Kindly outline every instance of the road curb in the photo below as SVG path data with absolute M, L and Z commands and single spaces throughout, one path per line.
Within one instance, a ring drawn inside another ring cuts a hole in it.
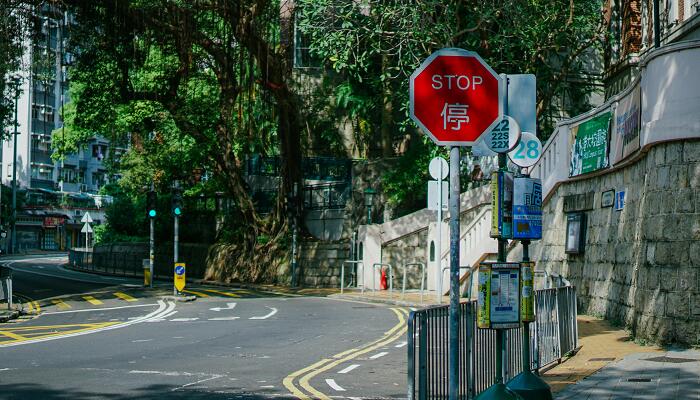
M 21 314 L 21 312 L 17 310 L 12 310 L 14 311 L 4 312 L 0 315 L 0 323 L 3 323 L 13 319 L 17 319 Z
M 169 295 L 165 296 L 160 296 L 160 299 L 168 301 L 187 302 L 192 302 L 196 300 L 198 298 L 195 296 L 184 296 Z

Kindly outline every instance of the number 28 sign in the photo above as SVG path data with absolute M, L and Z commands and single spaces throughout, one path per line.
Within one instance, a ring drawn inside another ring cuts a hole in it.
M 522 132 L 520 141 L 514 149 L 508 153 L 508 156 L 512 162 L 521 167 L 531 167 L 538 161 L 542 153 L 542 144 L 536 136 L 535 134 L 528 132 Z

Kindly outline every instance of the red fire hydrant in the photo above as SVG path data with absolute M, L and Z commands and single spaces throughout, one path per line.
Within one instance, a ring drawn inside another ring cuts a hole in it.
M 387 276 L 386 269 L 382 269 L 381 271 L 380 284 L 380 290 L 387 290 Z

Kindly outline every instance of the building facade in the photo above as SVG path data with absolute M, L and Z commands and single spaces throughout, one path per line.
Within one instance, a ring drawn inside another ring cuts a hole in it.
M 64 105 L 69 102 L 68 89 L 68 70 L 75 57 L 67 49 L 67 41 L 73 19 L 69 14 L 46 4 L 33 13 L 33 21 L 28 21 L 22 70 L 18 74 L 21 91 L 17 99 L 17 135 L 13 135 L 13 127 L 7 127 L 9 139 L 2 143 L 1 184 L 11 187 L 14 173 L 21 200 L 17 213 L 17 250 L 44 249 L 54 250 L 84 244 L 85 235 L 79 235 L 81 227 L 80 220 L 87 210 L 91 212 L 93 220 L 100 221 L 104 220 L 102 207 L 107 200 L 96 194 L 111 179 L 104 164 L 112 149 L 108 140 L 99 136 L 94 138 L 76 154 L 68 154 L 61 160 L 53 159 L 52 138 L 62 134 L 63 119 L 61 113 Z M 9 228 L 8 221 L 1 221 L 3 225 Z

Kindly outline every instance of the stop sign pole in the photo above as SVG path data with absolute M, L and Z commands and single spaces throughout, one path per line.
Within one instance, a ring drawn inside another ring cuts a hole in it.
M 450 195 L 449 199 L 450 255 L 449 358 L 448 388 L 450 400 L 459 399 L 459 322 L 460 318 L 459 279 L 460 194 L 461 190 L 459 174 L 460 164 L 460 146 L 472 146 L 482 135 L 491 131 L 502 118 L 504 114 L 504 99 L 506 86 L 502 78 L 485 63 L 478 54 L 461 49 L 448 48 L 439 50 L 428 57 L 410 77 L 410 115 L 414 122 L 439 146 L 450 146 Z M 509 398 L 509 392 L 502 383 L 502 370 L 496 373 L 497 386 L 505 390 L 505 395 L 493 398 Z M 502 344 L 497 344 L 497 369 L 502 366 Z

